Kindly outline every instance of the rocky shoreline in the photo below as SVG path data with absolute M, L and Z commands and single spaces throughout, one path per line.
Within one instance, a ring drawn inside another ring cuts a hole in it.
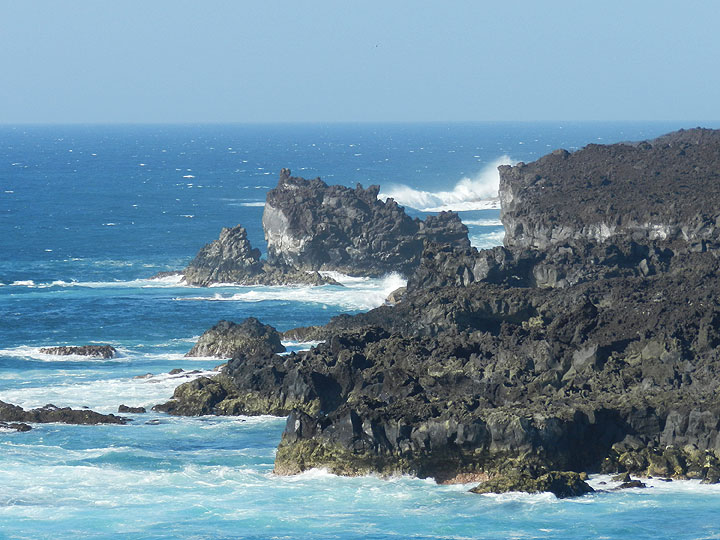
M 155 408 L 175 414 L 272 414 L 289 416 L 274 462 L 278 474 L 291 474 L 319 466 L 339 474 L 411 474 L 443 482 L 473 478 L 485 481 L 477 491 L 510 485 L 574 495 L 586 491 L 581 472 L 617 472 L 717 482 L 720 478 L 720 370 L 719 199 L 720 132 L 700 129 L 678 132 L 644 143 L 589 146 L 572 154 L 559 150 L 535 162 L 500 168 L 501 218 L 507 232 L 505 246 L 479 252 L 462 241 L 438 242 L 425 236 L 416 262 L 405 267 L 409 286 L 399 302 L 358 315 L 337 317 L 324 327 L 298 329 L 285 335 L 326 341 L 312 350 L 280 356 L 270 351 L 238 352 L 217 377 L 198 379 L 178 387 L 172 400 Z M 282 218 L 270 196 L 271 260 L 313 270 L 329 268 L 317 255 L 314 238 L 299 242 L 292 216 Z M 370 207 L 374 191 L 357 189 L 357 195 Z M 291 189 L 295 182 L 286 172 L 280 183 Z M 334 256 L 342 268 L 345 260 L 340 248 Z

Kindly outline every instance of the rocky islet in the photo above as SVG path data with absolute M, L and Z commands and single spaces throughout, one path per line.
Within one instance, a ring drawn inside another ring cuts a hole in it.
M 350 275 L 377 276 L 396 271 L 408 273 L 418 265 L 425 241 L 447 244 L 459 248 L 470 248 L 466 228 L 455 212 L 444 212 L 423 220 L 410 218 L 392 199 L 385 201 L 378 200 L 379 186 L 349 188 L 337 185 L 328 185 L 319 178 L 311 180 L 292 176 L 289 169 L 282 169 L 277 186 L 268 192 L 262 220 L 268 251 L 267 260 L 262 260 L 259 250 L 251 246 L 245 229 L 240 225 L 222 230 L 219 238 L 203 247 L 182 273 L 185 281 L 192 285 L 206 286 L 217 283 L 238 283 L 246 285 L 319 285 L 336 283 L 332 278 L 318 272 L 333 271 Z

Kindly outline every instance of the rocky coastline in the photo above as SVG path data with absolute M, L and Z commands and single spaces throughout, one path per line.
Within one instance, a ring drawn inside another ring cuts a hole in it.
M 583 472 L 627 472 L 639 476 L 700 479 L 711 484 L 720 480 L 720 287 L 717 276 L 720 269 L 720 131 L 694 129 L 639 143 L 589 146 L 574 153 L 557 151 L 532 163 L 500 168 L 501 217 L 507 233 L 504 247 L 478 251 L 462 241 L 425 237 L 417 259 L 401 268 L 408 274 L 408 286 L 400 301 L 356 316 L 338 316 L 324 327 L 297 329 L 285 335 L 326 340 L 312 350 L 280 356 L 268 350 L 238 352 L 217 377 L 196 379 L 177 388 L 172 400 L 155 408 L 174 414 L 275 414 L 289 417 L 276 455 L 275 472 L 289 475 L 320 466 L 339 474 L 411 474 L 444 482 L 482 480 L 476 492 L 507 490 L 508 485 L 531 491 L 548 489 L 563 497 L 587 492 Z M 335 234 L 315 240 L 297 226 L 294 215 L 279 212 L 277 200 L 305 201 L 301 185 L 286 172 L 266 207 L 269 259 L 309 270 L 325 269 L 320 246 L 339 240 Z M 356 196 L 370 208 L 378 190 L 357 188 Z M 398 259 L 388 255 L 377 259 L 396 266 Z M 378 273 L 384 267 L 372 262 L 365 270 Z M 389 200 L 384 211 L 395 212 Z

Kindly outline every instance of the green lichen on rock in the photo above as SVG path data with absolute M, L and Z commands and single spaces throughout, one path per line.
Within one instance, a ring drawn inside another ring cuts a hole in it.
M 472 489 L 471 492 L 478 494 L 515 492 L 537 493 L 548 492 L 552 493 L 558 498 L 574 497 L 594 492 L 593 488 L 586 482 L 587 475 L 570 471 L 552 471 L 538 477 L 534 477 L 520 473 L 497 476 Z

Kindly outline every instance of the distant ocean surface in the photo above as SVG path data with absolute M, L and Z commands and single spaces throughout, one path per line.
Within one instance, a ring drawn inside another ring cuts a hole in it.
M 167 400 L 177 385 L 214 368 L 221 360 L 183 357 L 200 334 L 221 319 L 238 321 L 251 315 L 281 330 L 328 321 L 333 315 L 371 310 L 404 281 L 396 274 L 373 280 L 341 278 L 346 287 L 185 287 L 175 278 L 149 279 L 159 271 L 182 269 L 203 245 L 217 237 L 222 227 L 243 224 L 253 245 L 265 251 L 261 219 L 266 192 L 276 185 L 280 168 L 289 167 L 295 175 L 351 186 L 381 184 L 381 197 L 392 196 L 414 216 L 454 208 L 468 226 L 473 245 L 482 248 L 502 244 L 503 232 L 495 202 L 498 164 L 534 160 L 556 148 L 577 149 L 587 144 L 648 139 L 689 124 L 504 124 L 506 123 L 391 125 L 0 126 L 0 400 L 31 408 L 51 404 L 115 413 L 119 404 L 148 407 Z M 272 417 L 219 417 L 177 418 L 151 412 L 135 415 L 128 426 L 35 425 L 28 433 L 0 432 L 0 539 L 407 539 L 720 539 L 720 486 L 702 486 L 694 482 L 651 483 L 653 487 L 559 501 L 551 494 L 486 496 L 467 493 L 471 485 L 442 486 L 417 478 L 342 478 L 316 470 L 294 477 L 273 476 L 273 456 L 286 421 Z M 106 360 L 40 354 L 42 346 L 109 342 L 121 352 L 117 358 Z M 174 367 L 198 373 L 169 375 Z M 595 477 L 592 484 L 600 489 L 608 478 Z M 293 350 L 311 344 L 288 343 Z

